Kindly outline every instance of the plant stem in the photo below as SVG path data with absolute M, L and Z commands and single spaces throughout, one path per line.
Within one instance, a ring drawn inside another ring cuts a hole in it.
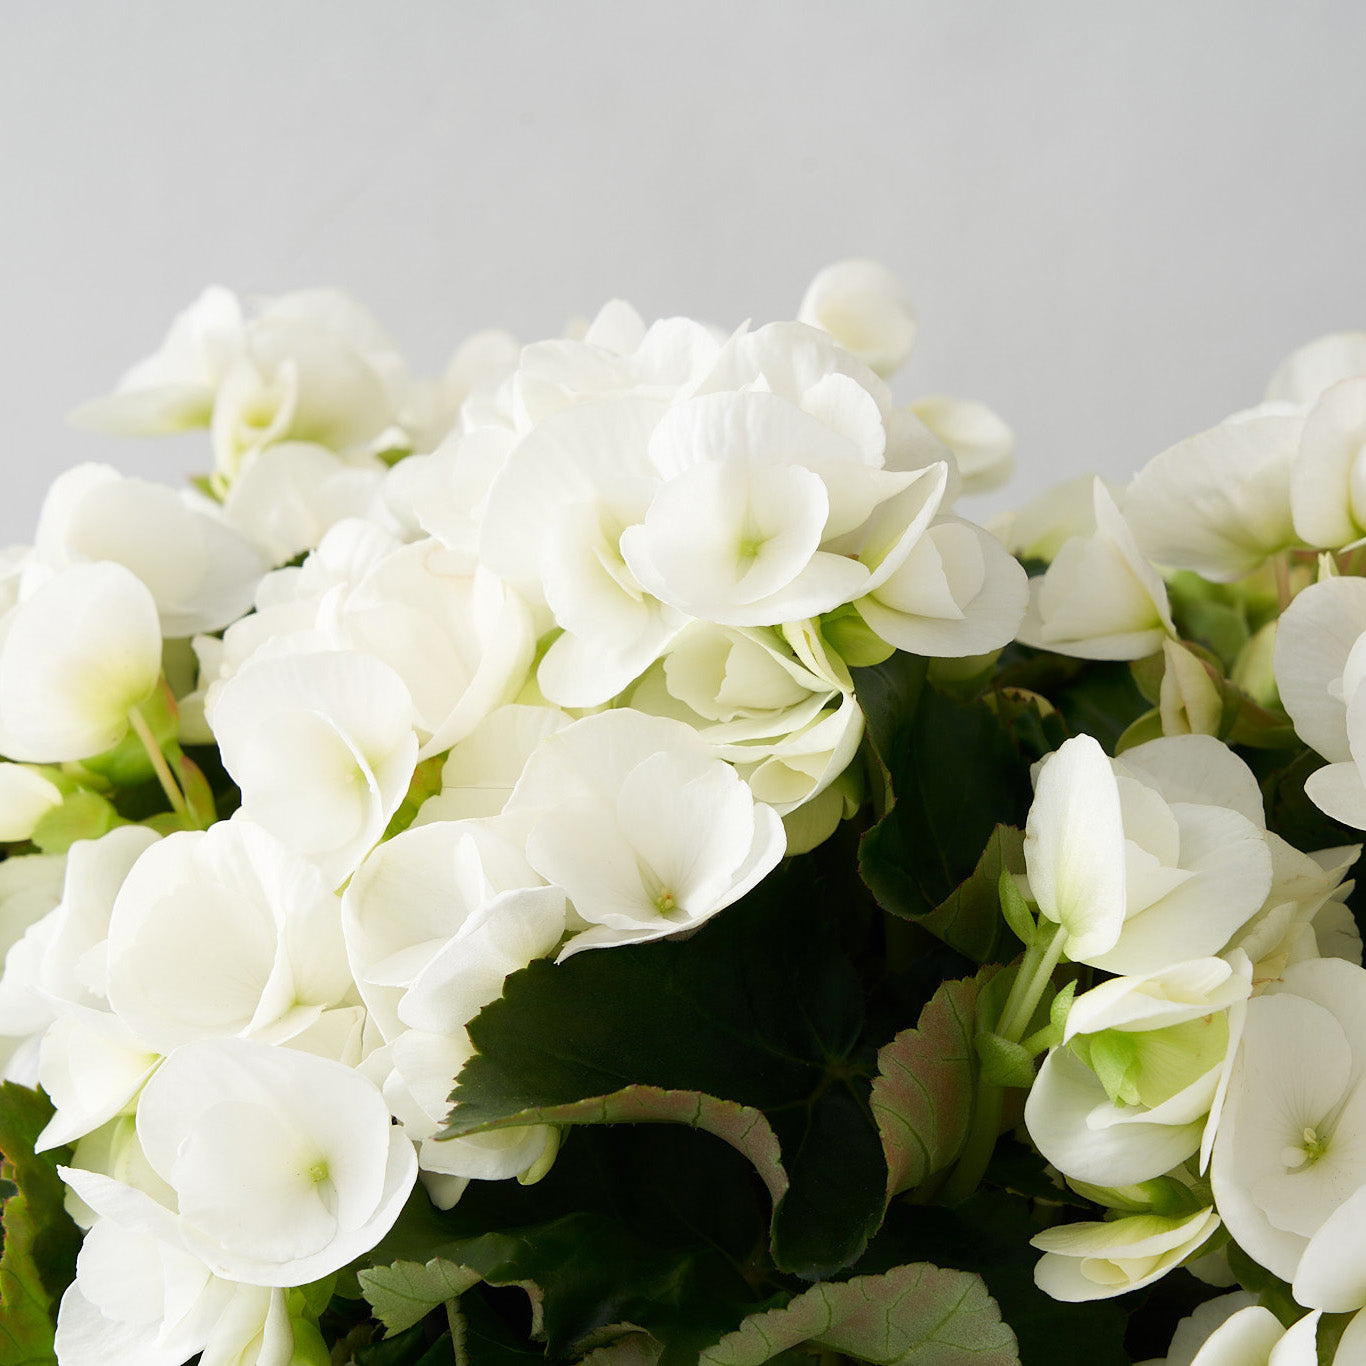
M 1060 924 L 1046 945 L 1032 944 L 1025 954 L 995 1032 L 1010 1042 L 1018 1042 L 1031 1019 L 1045 988 L 1062 955 L 1063 945 L 1067 932 Z
M 940 1193 L 945 1203 L 954 1204 L 966 1198 L 979 1184 L 990 1160 L 999 1136 L 1003 1102 L 1002 1088 L 988 1083 L 979 1069 L 974 1089 L 972 1115 L 968 1135 L 958 1160 Z M 1025 951 L 995 1033 L 1010 1042 L 1017 1042 L 1034 1013 L 1050 978 L 1060 959 L 1067 932 L 1060 924 L 1047 943 L 1036 941 Z
M 164 755 L 139 707 L 134 705 L 128 713 L 129 723 L 143 745 L 162 788 L 171 806 L 175 812 L 188 820 L 193 820 L 186 799 Z
M 978 1186 L 990 1160 L 999 1136 L 1003 1101 L 1002 1088 L 986 1083 L 979 1073 L 973 1095 L 972 1117 L 967 1138 L 958 1160 L 940 1192 L 943 1203 L 953 1205 L 967 1198 Z

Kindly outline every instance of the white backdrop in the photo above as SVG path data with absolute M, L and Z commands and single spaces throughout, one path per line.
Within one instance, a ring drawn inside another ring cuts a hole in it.
M 841 255 L 874 255 L 901 274 L 922 318 L 917 352 L 895 387 L 904 399 L 936 389 L 990 401 L 1018 431 L 1021 473 L 999 506 L 1088 467 L 1122 478 L 1169 443 L 1256 399 L 1281 354 L 1323 331 L 1366 326 L 1366 7 L 1349 0 L 1094 5 L 1087 0 L 688 0 L 504 0 L 146 2 L 111 5 L 5 0 L 0 12 L 0 402 L 4 420 L 0 544 L 28 538 L 44 484 L 65 465 L 92 458 L 179 481 L 208 460 L 194 442 L 128 443 L 67 429 L 63 416 L 156 346 L 172 315 L 211 280 L 254 294 L 325 283 L 351 289 L 387 323 L 416 363 L 432 370 L 469 330 L 499 324 L 530 340 L 620 294 L 651 316 L 682 311 L 723 324 L 791 316 L 811 273 Z

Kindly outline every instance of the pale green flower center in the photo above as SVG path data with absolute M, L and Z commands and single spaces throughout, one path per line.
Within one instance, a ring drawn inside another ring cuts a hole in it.
M 1298 1170 L 1314 1164 L 1327 1152 L 1329 1145 L 1329 1137 L 1319 1137 L 1315 1128 L 1306 1125 L 1303 1130 L 1300 1144 L 1287 1146 L 1281 1153 L 1282 1161 L 1288 1170 Z

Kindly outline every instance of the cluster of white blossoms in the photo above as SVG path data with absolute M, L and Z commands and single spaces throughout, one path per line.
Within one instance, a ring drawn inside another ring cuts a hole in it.
M 533 1179 L 555 1160 L 556 1135 L 544 1126 L 473 1138 L 439 1139 L 454 1078 L 472 1050 L 465 1026 L 525 964 L 691 932 L 860 806 L 862 718 L 849 671 L 900 649 L 931 656 L 974 656 L 1008 644 L 1026 608 L 1026 575 L 997 538 L 951 511 L 960 488 L 990 484 L 1009 466 L 1010 432 L 982 406 L 941 397 L 898 408 L 881 378 L 905 358 L 915 325 L 892 280 L 871 263 L 846 263 L 817 277 L 796 321 L 727 333 L 678 317 L 646 326 L 626 304 L 610 303 L 579 337 L 518 346 L 501 333 L 472 338 L 438 382 L 415 380 L 376 323 L 340 294 L 289 294 L 247 312 L 227 290 L 210 289 L 176 321 L 160 350 L 77 415 L 83 424 L 128 435 L 207 428 L 213 472 L 184 494 L 88 463 L 56 480 L 33 542 L 0 558 L 0 1053 L 6 1078 L 44 1089 L 56 1107 L 39 1149 L 74 1144 L 69 1206 L 88 1230 L 56 1330 L 62 1366 L 327 1362 L 316 1319 L 331 1277 L 382 1238 L 420 1177 L 439 1206 L 454 1203 L 470 1180 Z
M 1344 902 L 1361 845 L 1299 851 L 1267 829 L 1262 792 L 1250 767 L 1227 746 L 1231 700 L 1282 706 L 1299 738 L 1328 763 L 1309 774 L 1303 790 L 1318 809 L 1350 828 L 1366 829 L 1366 489 L 1366 334 L 1339 334 L 1297 351 L 1274 376 L 1265 402 L 1159 454 L 1122 490 L 1092 479 L 1065 487 L 1017 515 L 1007 537 L 1017 552 L 1049 563 L 1033 582 L 1022 642 L 1088 660 L 1160 660 L 1154 712 L 1122 737 L 1113 760 L 1089 736 L 1070 739 L 1039 768 L 1026 838 L 1024 886 L 1056 951 L 1086 970 L 1029 1094 L 1025 1118 L 1031 1140 L 1076 1190 L 1110 1210 L 1106 1222 L 1062 1224 L 1039 1235 L 1038 1283 L 1061 1300 L 1097 1299 L 1146 1285 L 1184 1261 L 1214 1284 L 1233 1284 L 1224 1252 L 1229 1243 L 1288 1287 L 1307 1314 L 1289 1329 L 1250 1295 L 1228 1296 L 1181 1326 L 1167 1363 L 1313 1363 L 1320 1316 L 1353 1313 L 1335 1360 L 1359 1361 L 1366 1352 L 1366 987 L 1360 936 Z M 1179 601 L 1217 632 L 1235 606 L 1244 628 L 1215 659 L 1181 642 L 1173 619 Z

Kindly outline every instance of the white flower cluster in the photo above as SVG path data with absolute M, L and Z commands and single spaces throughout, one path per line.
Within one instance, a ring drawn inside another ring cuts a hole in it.
M 1252 772 L 1217 736 L 1228 720 L 1218 671 L 1177 640 L 1168 588 L 1196 575 L 1268 620 L 1243 643 L 1230 672 L 1248 698 L 1282 704 L 1300 738 L 1329 761 L 1304 783 L 1308 798 L 1341 823 L 1366 830 L 1366 590 L 1359 554 L 1366 534 L 1366 333 L 1324 338 L 1292 356 L 1273 380 L 1266 402 L 1162 453 L 1118 493 L 1095 481 L 1067 488 L 1016 517 L 1010 536 L 1019 552 L 1051 561 L 1034 583 L 1022 641 L 1086 659 L 1136 659 L 1162 651 L 1162 689 L 1151 741 L 1130 734 L 1112 760 L 1088 736 L 1069 740 L 1039 769 L 1025 846 L 1027 890 L 1067 958 L 1103 973 L 1073 1001 L 1027 1100 L 1026 1123 L 1035 1145 L 1077 1190 L 1110 1210 L 1106 1222 L 1062 1225 L 1039 1234 L 1038 1283 L 1061 1300 L 1098 1299 L 1148 1284 L 1185 1260 L 1217 1284 L 1230 1284 L 1221 1228 L 1246 1256 L 1289 1286 L 1306 1315 L 1289 1330 L 1248 1295 L 1209 1306 L 1178 1332 L 1169 1363 L 1313 1363 L 1320 1315 L 1354 1313 L 1335 1359 L 1356 1362 L 1366 1351 L 1366 979 L 1344 880 L 1361 845 L 1301 852 L 1266 828 L 1262 793 Z
M 386 1234 L 420 1174 L 437 1204 L 450 1205 L 471 1179 L 534 1178 L 555 1159 L 549 1128 L 439 1140 L 453 1080 L 471 1050 L 465 1026 L 529 962 L 690 932 L 753 888 L 789 851 L 817 844 L 863 799 L 855 757 L 864 727 L 848 670 L 902 649 L 938 656 L 981 655 L 1012 640 L 1028 595 L 1023 570 L 996 538 L 950 511 L 962 483 L 987 484 L 1009 465 L 1010 434 L 981 406 L 942 398 L 899 409 L 880 377 L 904 359 L 915 325 L 892 280 L 869 262 L 824 271 L 794 321 L 726 335 L 684 318 L 645 325 L 627 305 L 609 304 L 581 337 L 518 347 L 500 333 L 467 342 L 439 382 L 417 382 L 373 320 L 340 294 L 285 295 L 248 313 L 227 290 L 210 289 L 176 321 L 162 347 L 78 419 L 123 434 L 208 428 L 214 467 L 197 492 L 182 494 L 88 464 L 53 484 L 33 543 L 0 560 L 0 895 L 0 1052 L 8 1078 L 43 1087 L 57 1108 L 39 1147 L 76 1146 L 64 1176 L 86 1237 L 56 1332 L 62 1366 L 216 1366 L 327 1361 L 315 1319 L 329 1279 Z

